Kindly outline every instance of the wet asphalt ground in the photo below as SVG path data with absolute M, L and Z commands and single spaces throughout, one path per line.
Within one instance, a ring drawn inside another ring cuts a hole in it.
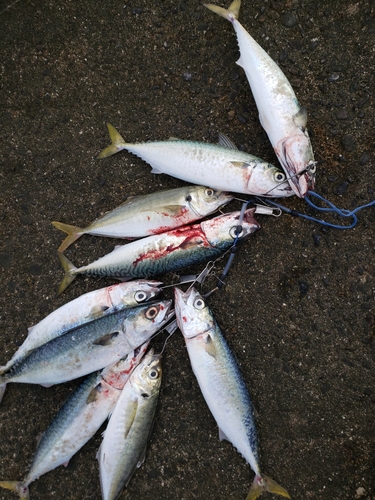
M 126 152 L 99 162 L 94 156 L 109 143 L 105 123 L 109 120 L 128 141 L 163 140 L 169 137 L 216 142 L 219 130 L 230 137 L 239 147 L 276 164 L 274 153 L 259 123 L 256 108 L 244 72 L 235 63 L 239 55 L 232 25 L 190 0 L 74 1 L 20 0 L 9 7 L 11 1 L 0 1 L 0 145 L 0 270 L 0 365 L 8 361 L 27 334 L 26 329 L 66 302 L 83 293 L 110 284 L 111 280 L 79 277 L 58 299 L 55 292 L 63 276 L 56 251 L 64 236 L 50 224 L 51 219 L 84 226 L 128 197 L 183 185 L 183 181 L 152 173 L 149 166 Z M 287 489 L 293 499 L 347 500 L 375 498 L 375 316 L 374 207 L 358 212 L 358 225 L 352 230 L 330 229 L 300 218 L 258 216 L 262 229 L 239 249 L 225 288 L 208 301 L 241 367 L 255 407 L 262 469 Z M 308 112 L 308 125 L 318 167 L 316 190 L 341 208 L 351 209 L 375 199 L 374 109 L 375 105 L 375 8 L 372 1 L 290 1 L 244 0 L 240 14 L 241 23 L 280 65 Z M 228 441 L 219 441 L 216 427 L 192 374 L 181 334 L 177 330 L 165 349 L 163 383 L 156 420 L 145 463 L 136 472 L 122 499 L 184 500 L 245 499 L 254 473 Z M 49 388 L 22 384 L 10 384 L 0 406 L 0 479 L 21 479 L 25 474 L 39 437 L 78 381 Z M 31 499 L 100 499 L 96 452 L 101 440 L 99 432 L 68 464 L 41 477 L 30 486 Z M 76 265 L 88 263 L 110 251 L 120 241 L 84 236 L 65 253 Z M 316 216 L 303 200 L 293 197 L 281 202 L 290 208 Z M 202 288 L 205 293 L 217 283 L 211 276 Z M 0 500 L 16 498 L 11 492 L 0 491 Z M 165 283 L 177 283 L 178 275 L 167 275 Z M 221 260 L 214 271 L 220 275 L 226 262 Z M 233 202 L 227 210 L 240 208 L 240 202 Z M 332 222 L 344 224 L 349 222 L 331 217 Z M 202 267 L 185 271 L 200 272 Z

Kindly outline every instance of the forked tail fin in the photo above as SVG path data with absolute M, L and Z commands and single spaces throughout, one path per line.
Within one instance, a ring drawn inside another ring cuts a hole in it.
M 289 499 L 291 498 L 289 494 L 286 490 L 273 480 L 267 476 L 264 475 L 260 476 L 256 475 L 247 497 L 246 496 L 246 500 L 254 500 L 258 498 L 262 493 L 267 491 L 281 496 Z
M 57 295 L 59 295 L 68 287 L 71 282 L 75 279 L 76 275 L 73 271 L 77 269 L 69 260 L 64 254 L 58 252 L 58 256 L 63 268 L 65 272 L 65 275 L 59 287 Z
M 68 235 L 64 240 L 58 249 L 58 252 L 63 252 L 75 241 L 82 235 L 82 228 L 67 224 L 56 221 L 52 221 L 52 225 L 58 229 L 68 234 Z
M 231 4 L 228 9 L 225 9 L 221 7 L 217 6 L 213 4 L 208 4 L 204 3 L 203 5 L 209 9 L 210 10 L 228 20 L 231 22 L 235 19 L 238 19 L 241 2 L 241 0 L 234 0 Z
M 124 140 L 120 134 L 113 125 L 107 122 L 107 126 L 111 141 L 111 145 L 106 148 L 97 155 L 96 159 L 103 159 L 115 154 L 120 151 L 126 148 L 126 144 Z
M 20 500 L 29 500 L 29 493 L 28 486 L 23 485 L 21 482 L 13 481 L 3 481 L 1 482 L 0 483 L 0 487 L 14 492 L 19 494 L 19 496 Z

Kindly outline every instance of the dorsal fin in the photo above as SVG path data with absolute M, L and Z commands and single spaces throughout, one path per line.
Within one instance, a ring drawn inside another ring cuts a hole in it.
M 224 134 L 220 132 L 218 134 L 218 143 L 222 146 L 226 147 L 230 149 L 238 150 L 237 146 L 235 145 L 231 139 L 230 139 Z

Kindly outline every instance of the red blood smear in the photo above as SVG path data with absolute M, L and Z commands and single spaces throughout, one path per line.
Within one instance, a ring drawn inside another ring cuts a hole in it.
M 156 249 L 152 249 L 142 254 L 132 263 L 135 268 L 138 264 L 138 263 L 148 259 L 159 259 L 167 256 L 177 250 L 182 250 L 187 249 L 192 246 L 203 246 L 210 248 L 211 246 L 207 240 L 199 224 L 197 224 L 190 226 L 186 226 L 182 228 L 178 228 L 167 233 L 166 237 L 175 236 L 177 241 L 166 246 Z

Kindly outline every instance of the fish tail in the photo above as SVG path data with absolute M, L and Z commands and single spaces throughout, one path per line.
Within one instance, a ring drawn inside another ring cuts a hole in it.
M 208 4 L 204 3 L 203 5 L 209 9 L 210 10 L 228 20 L 232 23 L 234 19 L 238 19 L 241 2 L 241 0 L 233 0 L 233 1 L 227 10 L 221 7 L 217 6 L 213 4 Z
M 1 383 L 1 380 L 0 383 L 0 404 L 2 400 L 5 392 L 6 387 L 6 383 Z
M 106 148 L 97 155 L 96 159 L 103 159 L 115 154 L 120 151 L 126 148 L 126 144 L 124 140 L 120 134 L 113 125 L 107 122 L 107 126 L 111 141 L 111 145 Z
M 65 272 L 65 275 L 61 283 L 57 294 L 58 296 L 69 286 L 71 282 L 75 279 L 76 275 L 74 272 L 77 269 L 69 260 L 64 254 L 59 252 L 58 255 L 61 264 Z
M 52 221 L 52 225 L 58 229 L 68 234 L 68 235 L 64 240 L 58 249 L 58 252 L 62 252 L 64 251 L 75 241 L 83 234 L 82 232 L 82 228 L 81 228 L 67 224 L 56 221 Z
M 4 481 L 0 482 L 0 487 L 6 489 L 7 489 L 19 494 L 19 496 L 20 500 L 29 500 L 29 491 L 28 486 L 26 486 L 20 482 L 14 481 Z
M 246 500 L 254 500 L 258 498 L 263 492 L 268 492 L 276 494 L 289 499 L 291 498 L 289 494 L 286 490 L 273 480 L 267 476 L 263 475 L 262 476 L 256 475 L 247 497 L 246 496 Z

